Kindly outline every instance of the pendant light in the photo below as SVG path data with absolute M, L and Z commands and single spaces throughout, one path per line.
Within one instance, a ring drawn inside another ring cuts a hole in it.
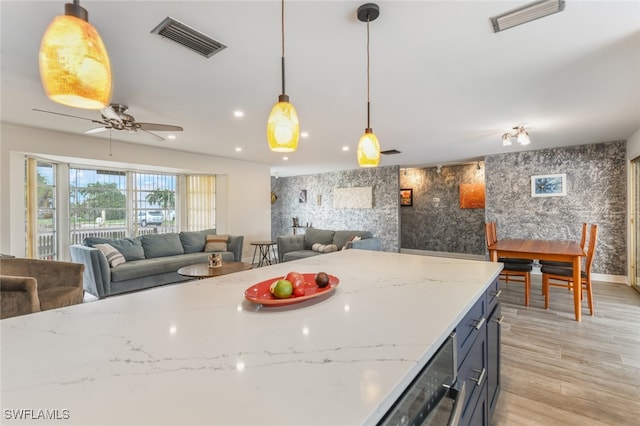
M 41 42 L 39 57 L 39 66 L 42 83 L 47 96 L 53 101 L 72 107 L 88 109 L 98 109 L 105 108 L 110 102 L 112 86 L 111 68 L 109 59 L 106 49 L 98 32 L 88 21 L 88 11 L 81 7 L 78 0 L 74 0 L 73 4 L 69 3 L 65 4 L 65 15 L 58 16 L 51 22 L 44 35 Z
M 267 126 L 267 136 L 270 150 L 277 152 L 291 152 L 296 150 L 298 144 L 299 134 L 299 123 L 297 113 L 293 105 L 289 101 L 289 97 L 285 93 L 285 70 L 284 47 L 284 0 L 281 0 L 281 13 L 282 55 L 281 60 L 282 94 L 279 96 L 278 101 L 273 107 L 269 116 Z
M 369 23 L 374 20 L 379 16 L 379 8 L 377 4 L 369 3 L 358 7 L 357 16 L 360 21 L 367 23 L 367 127 L 364 133 L 359 140 L 357 152 L 358 158 L 358 162 L 361 167 L 374 167 L 378 166 L 380 159 L 380 149 L 378 140 L 371 127 L 370 122 L 370 86 L 369 33 Z

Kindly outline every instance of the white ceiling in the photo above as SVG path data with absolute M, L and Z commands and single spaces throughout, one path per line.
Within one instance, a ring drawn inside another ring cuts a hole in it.
M 381 166 L 411 167 L 473 161 L 490 154 L 627 139 L 640 128 L 640 1 L 567 1 L 565 11 L 495 34 L 488 18 L 529 3 L 525 1 L 378 1 L 381 16 L 371 24 L 371 123 L 383 149 L 398 149 L 402 154 L 382 157 Z M 286 91 L 298 112 L 302 129 L 310 134 L 286 162 L 282 154 L 268 151 L 265 132 L 267 117 L 280 92 L 280 1 L 93 1 L 80 2 L 89 11 L 89 20 L 101 34 L 110 55 L 114 82 L 112 102 L 125 104 L 138 121 L 182 125 L 185 130 L 173 141 L 158 142 L 144 133 L 113 132 L 113 137 L 123 141 L 270 164 L 273 175 L 286 176 L 357 168 L 356 145 L 366 126 L 366 25 L 356 19 L 356 9 L 366 1 L 285 1 Z M 64 12 L 64 1 L 1 1 L 1 120 L 5 122 L 78 133 L 96 126 L 87 121 L 34 112 L 34 108 L 99 119 L 99 111 L 78 110 L 54 103 L 44 96 L 37 67 L 40 38 L 51 20 Z M 168 15 L 222 42 L 229 47 L 208 59 L 149 32 Z M 532 141 L 531 147 L 502 147 L 501 135 L 516 125 L 526 125 Z M 99 147 L 108 133 L 89 136 Z M 232 112 L 243 109 L 245 117 L 237 120 Z

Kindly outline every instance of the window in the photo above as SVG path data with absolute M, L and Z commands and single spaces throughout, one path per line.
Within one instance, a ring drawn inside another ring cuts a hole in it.
M 26 212 L 27 224 L 26 241 L 27 255 L 32 258 L 51 260 L 58 259 L 57 243 L 56 210 L 56 164 L 31 158 L 27 158 L 25 171 L 26 175 Z
M 59 253 L 69 253 L 67 244 L 82 244 L 86 237 L 93 236 L 115 239 L 152 233 L 179 232 L 178 221 L 180 213 L 175 202 L 178 198 L 178 178 L 187 181 L 187 189 L 180 199 L 187 202 L 181 210 L 189 229 L 195 230 L 215 228 L 215 176 L 189 176 L 122 170 L 98 169 L 85 166 L 70 165 L 27 158 L 25 169 L 25 192 L 27 256 L 33 258 L 67 260 L 69 255 L 60 257 Z M 58 218 L 58 206 L 63 206 L 62 212 L 65 216 L 68 207 L 69 218 L 63 217 Z
M 176 232 L 175 222 L 176 216 L 175 210 L 176 202 L 176 189 L 177 177 L 173 175 L 142 173 L 132 173 L 133 177 L 133 205 L 134 229 L 137 229 L 137 234 L 142 234 L 149 233 L 147 228 L 151 226 L 160 227 L 151 232 Z
M 127 179 L 126 172 L 120 171 L 77 168 L 69 168 L 70 201 L 69 216 L 70 244 L 82 244 L 85 237 L 92 236 L 99 236 L 107 238 L 124 238 L 127 234 Z

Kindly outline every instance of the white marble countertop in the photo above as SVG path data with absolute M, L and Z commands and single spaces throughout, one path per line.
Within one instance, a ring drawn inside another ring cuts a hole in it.
M 61 309 L 1 320 L 1 390 L 2 424 L 30 424 L 23 420 L 13 420 L 16 415 L 69 417 L 59 424 L 96 425 L 342 425 L 375 424 L 500 271 L 500 263 L 356 250 L 348 250 L 208 279 L 166 286 Z M 244 300 L 244 290 L 257 282 L 291 272 L 312 273 L 324 271 L 340 278 L 340 284 L 331 296 L 286 307 L 263 307 Z

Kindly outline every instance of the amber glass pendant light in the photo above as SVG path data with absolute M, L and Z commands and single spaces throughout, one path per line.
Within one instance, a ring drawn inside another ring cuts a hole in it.
M 112 80 L 110 62 L 106 49 L 100 36 L 97 31 L 88 21 L 88 12 L 80 6 L 78 0 L 74 0 L 73 4 L 69 3 L 65 4 L 65 15 L 57 16 L 51 23 L 42 38 L 39 55 L 39 66 L 42 83 L 47 96 L 53 101 L 72 107 L 88 109 L 100 109 L 109 105 L 112 88 Z
M 284 48 L 284 0 L 281 1 L 282 42 L 281 72 L 282 80 L 282 94 L 279 96 L 278 101 L 273 107 L 269 116 L 267 126 L 267 136 L 270 150 L 277 152 L 291 152 L 297 149 L 299 137 L 299 123 L 297 113 L 293 105 L 289 101 L 289 97 L 285 93 L 285 71 Z
M 376 135 L 374 134 L 370 124 L 370 82 L 369 23 L 374 20 L 379 16 L 379 7 L 375 4 L 369 3 L 363 5 L 358 8 L 357 15 L 359 20 L 367 23 L 367 127 L 364 134 L 360 138 L 357 151 L 358 162 L 361 167 L 377 167 L 380 160 L 380 146 Z

